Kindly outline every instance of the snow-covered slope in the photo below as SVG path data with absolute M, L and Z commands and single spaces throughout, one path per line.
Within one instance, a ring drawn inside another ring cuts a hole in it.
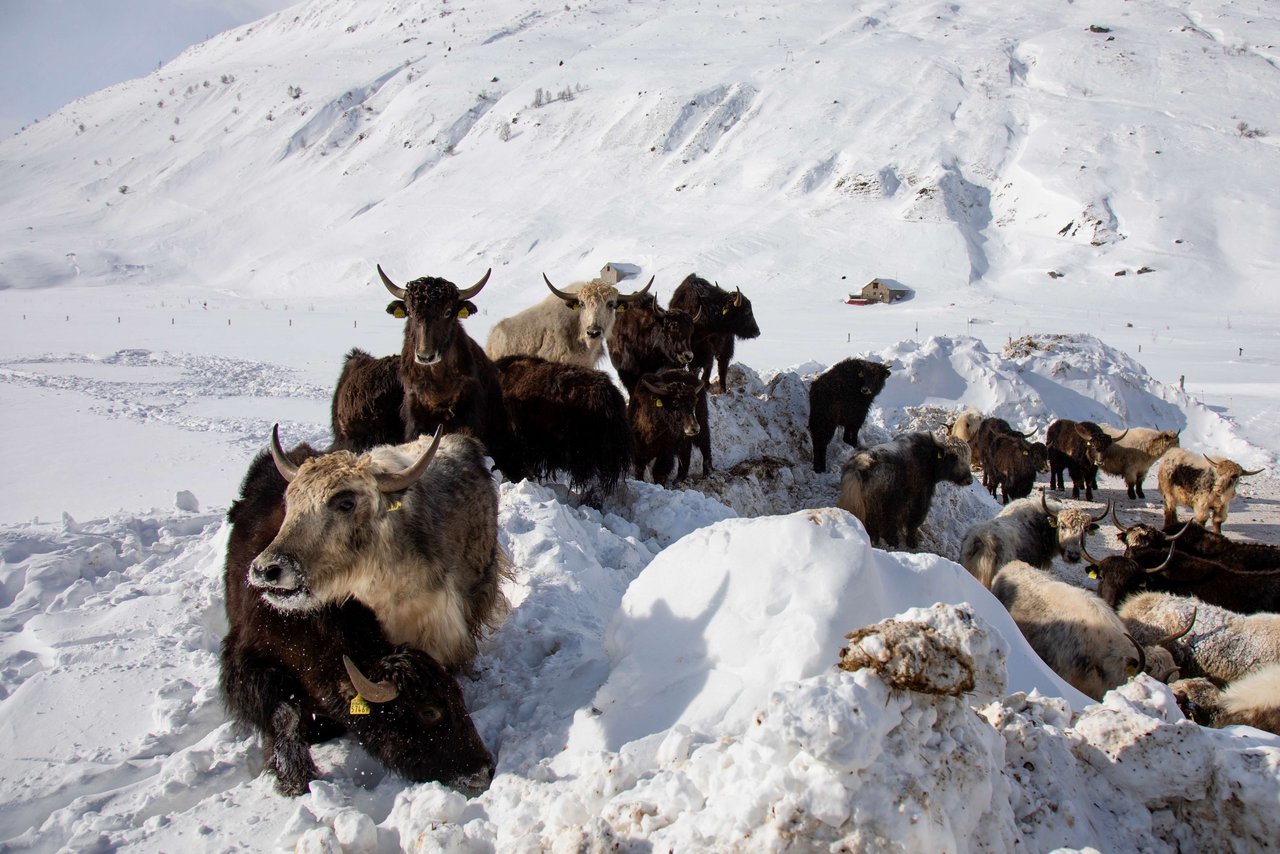
M 1247 731 L 1208 731 L 1182 721 L 1165 689 L 1143 678 L 1091 705 L 1042 667 L 989 594 L 951 562 L 966 527 L 998 510 L 980 487 L 940 486 L 917 555 L 873 550 L 858 522 L 833 509 L 838 474 L 813 474 L 807 432 L 807 381 L 849 354 L 884 360 L 894 371 L 860 435 L 865 443 L 940 425 L 968 404 L 1038 431 L 1059 416 L 1182 429 L 1183 446 L 1275 467 L 1277 273 L 1276 12 L 1222 0 L 1005 4 L 609 1 L 533 8 L 512 1 L 312 0 L 194 47 L 154 74 L 95 93 L 0 144 L 0 442 L 0 730 L 0 845 L 20 849 L 578 850 L 582 849 L 791 850 L 836 843 L 948 850 L 1205 850 L 1226 841 L 1241 852 L 1275 845 L 1280 740 Z M 274 795 L 256 741 L 231 730 L 216 693 L 225 507 L 275 421 L 292 440 L 326 441 L 329 391 L 347 349 L 397 352 L 402 326 L 387 316 L 375 262 L 398 280 L 437 274 L 466 284 L 495 269 L 466 328 L 481 342 L 494 322 L 542 298 L 541 272 L 558 282 L 591 276 L 606 262 L 630 263 L 666 297 L 693 270 L 750 295 L 763 336 L 739 344 L 728 393 L 712 399 L 715 472 L 684 490 L 631 482 L 594 510 L 555 484 L 502 484 L 501 525 L 517 568 L 512 615 L 462 682 L 480 731 L 500 762 L 492 790 L 476 799 L 390 777 L 348 739 L 315 748 L 325 778 L 293 802 Z M 896 615 L 930 625 L 978 679 L 969 697 L 904 690 L 871 671 L 838 671 L 845 633 Z M 1226 529 L 1255 535 L 1274 494 L 1272 473 L 1246 482 Z M 847 307 L 842 300 L 874 276 L 911 291 L 894 306 Z M 832 441 L 834 467 L 850 450 Z

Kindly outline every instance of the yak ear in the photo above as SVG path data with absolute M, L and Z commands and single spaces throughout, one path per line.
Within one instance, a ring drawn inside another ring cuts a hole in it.
M 399 319 L 403 319 L 408 315 L 406 303 L 402 300 L 393 300 L 387 305 L 386 310 L 387 313 Z
M 477 307 L 471 301 L 463 301 L 457 314 L 458 319 L 466 319 L 467 317 L 478 313 Z

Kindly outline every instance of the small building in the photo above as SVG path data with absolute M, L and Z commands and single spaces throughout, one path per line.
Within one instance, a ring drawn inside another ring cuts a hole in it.
M 627 275 L 621 268 L 622 264 L 606 263 L 602 268 L 600 273 L 599 280 L 605 284 L 616 286 L 620 280 Z
M 894 302 L 907 296 L 909 292 L 904 289 L 893 289 L 878 278 L 874 278 L 857 293 L 850 293 L 847 301 L 851 304 L 863 305 L 876 302 L 888 304 Z

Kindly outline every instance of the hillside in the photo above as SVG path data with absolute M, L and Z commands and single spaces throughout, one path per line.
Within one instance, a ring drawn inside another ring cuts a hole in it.
M 981 486 L 940 487 L 917 554 L 872 549 L 859 522 L 831 508 L 847 444 L 831 442 L 832 472 L 814 475 L 806 431 L 808 381 L 850 354 L 884 361 L 893 371 L 860 436 L 865 443 L 938 425 L 969 404 L 1038 432 L 1060 416 L 1182 429 L 1182 446 L 1269 470 L 1243 483 L 1225 532 L 1280 541 L 1276 271 L 1280 15 L 1231 0 L 959 4 L 890 0 L 853 4 L 616 0 L 531 7 L 509 0 L 311 0 L 193 47 L 156 72 L 80 99 L 0 145 L 0 439 L 9 488 L 0 492 L 0 845 L 17 850 L 573 851 L 886 849 L 969 851 L 1269 849 L 1275 845 L 1280 739 L 1244 728 L 1208 731 L 1183 720 L 1166 689 L 1144 676 L 1091 704 L 1038 661 L 995 599 L 952 561 L 966 528 L 998 511 Z M 749 295 L 763 335 L 738 345 L 729 392 L 712 399 L 715 473 L 672 490 L 632 480 L 596 509 L 557 484 L 499 483 L 501 539 L 516 563 L 511 616 L 460 681 L 479 732 L 498 760 L 494 786 L 478 799 L 389 776 L 349 738 L 315 748 L 323 777 L 300 799 L 281 799 L 261 771 L 262 745 L 231 727 L 217 691 L 227 506 L 276 421 L 289 441 L 327 442 L 331 388 L 348 349 L 397 352 L 403 325 L 386 315 L 375 263 L 399 281 L 435 274 L 465 285 L 494 270 L 464 328 L 482 343 L 493 323 L 544 297 L 543 272 L 558 284 L 594 275 L 607 261 L 631 265 L 664 299 L 692 271 Z M 837 670 L 846 633 L 894 617 L 931 626 L 950 652 L 935 667 L 972 668 L 975 691 L 905 690 L 882 672 Z M 875 276 L 910 295 L 892 306 L 849 307 L 843 300 Z M 1100 492 L 1135 519 L 1160 513 L 1152 474 L 1146 501 L 1129 502 L 1111 477 Z M 1057 572 L 1086 585 L 1078 564 Z

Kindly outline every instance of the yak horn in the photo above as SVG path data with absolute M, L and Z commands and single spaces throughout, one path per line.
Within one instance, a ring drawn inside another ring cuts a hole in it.
M 1138 662 L 1137 673 L 1145 672 L 1146 662 L 1146 656 L 1144 648 L 1135 640 L 1131 634 L 1125 633 L 1126 636 L 1138 651 L 1139 660 Z
M 1258 474 L 1264 471 L 1266 467 L 1255 470 L 1243 470 L 1241 476 L 1250 476 Z
M 1202 454 L 1205 458 L 1209 462 L 1216 467 L 1222 465 L 1223 460 L 1215 460 L 1206 454 Z
M 410 487 L 417 482 L 435 455 L 441 441 L 443 425 L 438 425 L 434 434 L 432 444 L 416 461 L 407 468 L 397 473 L 377 473 L 375 477 L 379 491 L 383 493 L 393 493 L 402 491 Z
M 1014 434 L 1024 439 L 1028 439 L 1035 435 L 1035 431 L 1034 429 L 1031 431 L 1023 433 L 1016 431 L 1010 431 Z
M 1162 646 L 1166 643 L 1179 639 L 1186 635 L 1193 628 L 1198 612 L 1198 606 L 1193 606 L 1190 620 L 1182 630 L 1156 641 L 1154 645 Z
M 1166 534 L 1166 539 L 1171 542 L 1176 540 L 1188 531 L 1193 523 L 1194 520 L 1189 520 L 1178 533 L 1171 536 Z
M 640 385 L 652 393 L 660 396 L 669 393 L 669 388 L 666 384 L 660 387 L 652 383 L 647 378 L 643 377 L 639 380 Z
M 631 294 L 618 294 L 618 302 L 630 302 L 644 295 L 652 285 L 656 277 L 657 276 L 651 276 L 651 278 L 647 284 L 642 289 Z
M 397 698 L 399 694 L 399 688 L 390 680 L 374 683 L 365 676 L 348 656 L 344 654 L 342 660 L 348 676 L 353 686 L 361 697 L 370 703 L 385 703 Z
M 378 272 L 383 283 L 387 290 L 398 299 L 404 299 L 406 293 L 404 289 L 396 285 L 385 273 L 379 264 L 377 267 Z
M 1145 568 L 1144 571 L 1146 574 L 1151 575 L 1160 572 L 1166 568 L 1171 561 L 1175 548 L 1175 546 L 1171 544 L 1165 560 L 1158 566 L 1150 568 Z
M 1115 442 L 1120 440 L 1124 438 L 1127 434 L 1131 428 L 1126 428 L 1122 433 L 1117 436 L 1112 437 L 1112 441 Z
M 465 290 L 459 291 L 459 300 L 468 300 L 474 298 L 486 284 L 491 273 L 490 267 L 477 283 Z
M 735 289 L 734 307 L 741 307 L 743 297 L 741 292 L 740 287 Z
M 1111 512 L 1113 523 L 1118 530 L 1123 534 L 1133 529 L 1137 525 L 1125 527 L 1118 518 L 1117 506 L 1113 503 Z
M 1094 558 L 1088 553 L 1086 545 L 1087 537 L 1082 535 L 1081 540 L 1081 551 L 1083 555 L 1089 563 L 1095 566 L 1099 566 L 1101 562 Z
M 1091 522 L 1096 523 L 1102 521 L 1108 514 L 1113 506 L 1113 502 L 1109 500 L 1106 507 L 1104 507 L 1101 513 L 1097 516 L 1091 516 Z
M 277 423 L 273 427 L 270 444 L 271 454 L 277 469 L 286 482 L 292 482 L 297 475 L 299 467 L 288 458 L 280 443 Z
M 543 275 L 544 281 L 551 292 L 562 300 L 568 303 L 572 303 L 577 301 L 578 297 L 573 294 L 558 290 L 549 280 L 545 273 Z
M 1055 514 L 1048 508 L 1047 501 L 1046 492 L 1043 488 L 1041 489 L 1042 507 L 1046 514 L 1051 516 Z

